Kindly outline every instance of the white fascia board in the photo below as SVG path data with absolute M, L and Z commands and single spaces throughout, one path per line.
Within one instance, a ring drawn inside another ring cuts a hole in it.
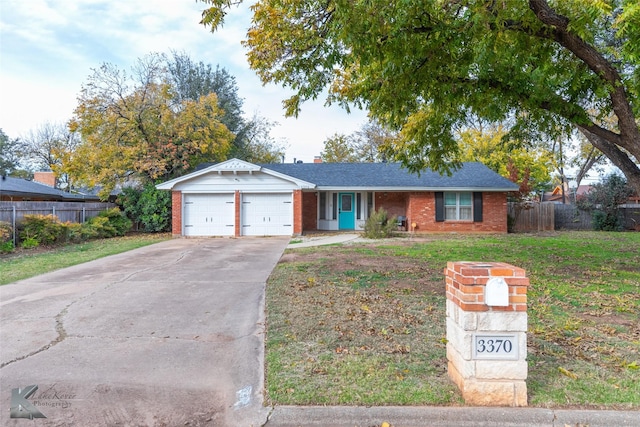
M 321 186 L 314 189 L 318 191 L 359 192 L 429 192 L 511 192 L 518 191 L 518 188 L 489 188 L 443 187 L 442 188 L 438 187 L 339 187 Z

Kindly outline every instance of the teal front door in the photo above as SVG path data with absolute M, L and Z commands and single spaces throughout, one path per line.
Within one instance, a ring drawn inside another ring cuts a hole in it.
M 355 229 L 355 220 L 354 197 L 354 193 L 339 193 L 339 229 L 344 229 L 351 230 Z

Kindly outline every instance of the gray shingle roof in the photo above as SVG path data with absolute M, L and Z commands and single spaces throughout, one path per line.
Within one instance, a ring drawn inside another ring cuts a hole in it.
M 24 197 L 36 197 L 40 198 L 44 197 L 50 200 L 83 200 L 85 199 L 98 200 L 97 196 L 90 196 L 68 193 L 37 182 L 27 180 L 19 178 L 8 177 L 0 178 L 0 193 L 6 195 Z
M 315 184 L 320 188 L 365 188 L 429 189 L 470 189 L 504 191 L 514 191 L 518 189 L 517 185 L 496 173 L 483 164 L 476 162 L 464 163 L 462 167 L 448 176 L 430 170 L 422 171 L 420 175 L 412 173 L 405 169 L 398 163 L 289 163 L 267 164 L 260 165 L 264 168 Z

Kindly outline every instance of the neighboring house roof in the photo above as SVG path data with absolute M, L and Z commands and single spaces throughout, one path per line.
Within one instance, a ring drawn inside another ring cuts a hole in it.
M 69 201 L 90 200 L 99 200 L 94 196 L 90 196 L 79 194 L 68 193 L 40 183 L 19 178 L 8 177 L 4 177 L 0 179 L 0 195 L 13 197 L 46 199 L 52 201 L 60 201 L 65 200 Z
M 419 174 L 409 172 L 398 163 L 280 163 L 256 165 L 236 159 L 232 159 L 221 163 L 200 165 L 194 172 L 161 184 L 156 188 L 168 190 L 178 183 L 209 173 L 238 172 L 242 171 L 252 173 L 257 171 L 285 178 L 295 182 L 302 188 L 312 188 L 321 190 L 342 189 L 356 189 L 384 191 L 426 191 L 452 190 L 465 191 L 518 191 L 518 186 L 480 163 L 474 162 L 464 164 L 449 176 L 429 170 L 423 171 Z

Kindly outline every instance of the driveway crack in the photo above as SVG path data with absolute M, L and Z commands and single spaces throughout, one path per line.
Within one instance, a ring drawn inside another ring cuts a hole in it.
M 34 351 L 22 356 L 13 359 L 4 363 L 0 364 L 0 369 L 11 364 L 25 359 L 43 352 L 65 340 L 67 338 L 67 334 L 63 322 L 63 318 L 67 313 L 70 306 L 77 301 L 73 301 L 66 306 L 55 318 L 56 324 L 55 329 L 58 334 L 56 338 L 47 344 L 40 348 Z

